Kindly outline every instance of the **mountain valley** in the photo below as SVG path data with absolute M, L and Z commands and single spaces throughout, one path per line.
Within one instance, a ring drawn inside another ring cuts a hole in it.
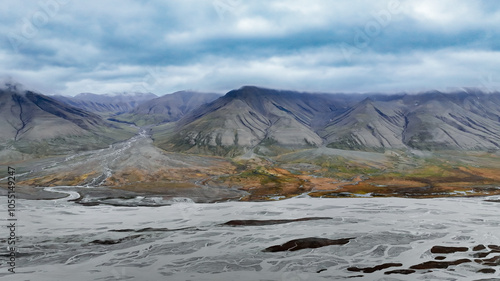
M 0 104 L 3 134 L 0 145 L 0 168 L 15 166 L 21 173 L 19 185 L 25 196 L 48 196 L 40 187 L 74 186 L 81 195 L 79 203 L 99 202 L 119 191 L 128 196 L 159 196 L 163 198 L 186 197 L 199 202 L 226 200 L 242 200 L 247 201 L 274 200 L 298 196 L 326 197 L 387 196 L 414 197 L 465 196 L 499 194 L 500 146 L 500 93 L 486 93 L 469 89 L 454 93 L 429 92 L 420 94 L 338 94 L 304 93 L 246 86 L 223 95 L 192 92 L 179 92 L 158 97 L 151 94 L 117 95 L 103 97 L 108 103 L 76 102 L 74 98 L 54 98 L 8 85 L 0 93 Z

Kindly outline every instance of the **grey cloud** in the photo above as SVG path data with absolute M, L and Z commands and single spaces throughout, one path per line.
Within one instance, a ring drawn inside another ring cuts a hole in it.
M 329 92 L 387 91 L 392 92 L 452 87 L 482 86 L 481 77 L 489 77 L 486 84 L 497 88 L 496 80 L 500 80 L 500 72 L 496 67 L 500 43 L 496 26 L 500 26 L 500 4 L 494 1 L 409 1 L 388 0 L 326 1 L 275 0 L 267 1 L 215 0 L 211 1 L 190 0 L 186 1 L 86 1 L 64 0 L 19 1 L 7 0 L 10 12 L 0 11 L 0 34 L 4 39 L 0 44 L 0 74 L 62 94 L 74 94 L 85 91 L 106 92 L 142 88 L 161 94 L 186 89 L 224 92 L 248 84 L 270 87 Z M 17 38 L 22 40 L 16 51 L 12 44 Z M 55 8 L 54 3 L 64 3 Z

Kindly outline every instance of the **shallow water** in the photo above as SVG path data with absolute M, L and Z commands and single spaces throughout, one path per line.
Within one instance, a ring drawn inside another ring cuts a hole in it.
M 295 198 L 276 202 L 231 202 L 212 204 L 196 204 L 183 199 L 171 206 L 149 207 L 117 207 L 108 205 L 84 206 L 65 200 L 45 201 L 19 200 L 17 213 L 20 254 L 17 259 L 17 273 L 11 275 L 3 265 L 0 280 L 239 280 L 412 280 L 498 280 L 500 267 L 490 267 L 474 262 L 472 248 L 478 244 L 499 245 L 500 221 L 500 203 L 487 202 L 482 198 L 407 199 L 397 198 L 341 198 L 335 199 Z M 418 270 L 408 275 L 383 273 L 399 269 L 407 269 L 413 265 L 434 260 L 437 255 L 429 252 L 434 245 L 468 247 L 469 251 L 442 255 L 449 261 L 469 258 L 471 262 L 439 269 Z M 264 248 L 307 236 L 334 239 L 356 237 L 347 244 L 283 252 L 263 252 Z M 231 220 L 244 220 L 297 219 L 306 217 L 332 217 L 327 220 L 311 220 L 272 225 L 234 227 L 220 225 Z M 369 273 L 349 271 L 353 267 L 372 267 L 387 263 L 401 263 L 401 265 Z M 477 273 L 483 268 L 494 268 L 495 274 Z M 488 258 L 500 255 L 491 253 Z M 4 205 L 0 212 L 6 213 Z

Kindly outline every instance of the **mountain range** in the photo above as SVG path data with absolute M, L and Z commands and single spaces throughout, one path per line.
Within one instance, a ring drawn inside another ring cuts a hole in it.
M 500 93 L 484 93 L 473 90 L 451 93 L 444 93 L 436 91 L 419 94 L 408 94 L 388 95 L 378 94 L 358 95 L 312 94 L 247 87 L 232 91 L 217 100 L 190 113 L 178 122 L 172 136 L 163 143 L 165 149 L 174 149 L 197 153 L 208 152 L 222 155 L 244 153 L 250 151 L 271 155 L 292 149 L 324 146 L 341 149 L 382 151 L 386 149 L 455 150 L 497 150 L 500 146 Z
M 500 144 L 500 93 L 488 94 L 470 90 L 456 93 L 442 93 L 437 91 L 414 95 L 377 96 L 369 97 L 351 107 L 345 112 L 335 117 L 319 134 L 325 139 L 325 143 L 330 147 L 350 149 L 379 148 L 410 148 L 427 150 L 444 149 L 477 150 L 498 149 Z
M 155 98 L 141 103 L 136 106 L 128 112 L 124 114 L 119 114 L 118 119 L 127 121 L 139 125 L 152 125 L 178 121 L 187 114 L 195 109 L 219 98 L 222 95 L 211 93 L 201 93 L 189 91 L 180 91 L 174 93 Z
M 488 151 L 500 149 L 500 93 L 485 93 L 471 88 L 449 93 L 431 91 L 418 94 L 327 94 L 277 90 L 246 86 L 223 95 L 183 91 L 158 97 L 152 94 L 108 95 L 81 94 L 75 97 L 47 96 L 31 91 L 21 91 L 10 85 L 0 91 L 0 115 L 3 133 L 0 139 L 4 146 L 23 142 L 35 143 L 74 138 L 78 136 L 93 136 L 91 147 L 102 146 L 130 135 L 131 129 L 127 124 L 146 126 L 151 129 L 156 146 L 169 151 L 226 156 L 251 155 L 255 154 L 271 156 L 306 148 L 325 147 L 349 150 L 380 151 L 395 149 Z M 47 152 L 53 152 L 58 149 L 53 145 Z M 78 143 L 82 146 L 83 138 Z M 65 152 L 69 147 L 63 146 Z
M 67 104 L 50 97 L 31 91 L 22 90 L 13 84 L 0 90 L 0 129 L 2 133 L 0 137 L 0 148 L 20 152 L 26 154 L 45 155 L 70 153 L 76 151 L 95 149 L 107 146 L 112 143 L 129 138 L 133 135 L 133 131 L 117 125 L 106 120 L 99 115 Z
M 100 113 L 108 113 L 117 114 L 129 112 L 131 110 L 141 103 L 147 101 L 157 98 L 157 96 L 151 93 L 121 93 L 100 95 L 91 93 L 82 93 L 72 97 L 58 95 L 52 96 L 52 98 L 72 106 L 88 111 Z

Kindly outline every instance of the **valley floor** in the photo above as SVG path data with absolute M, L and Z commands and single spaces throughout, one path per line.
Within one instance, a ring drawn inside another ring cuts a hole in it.
M 433 153 L 394 151 L 383 153 L 350 151 L 322 148 L 298 151 L 270 158 L 231 159 L 167 152 L 154 147 L 152 138 L 144 131 L 127 141 L 114 144 L 107 148 L 70 155 L 7 163 L 0 167 L 5 172 L 8 165 L 16 168 L 17 219 L 19 238 L 16 255 L 16 275 L 0 271 L 0 280 L 319 280 L 497 280 L 488 278 L 497 274 L 500 263 L 498 237 L 500 198 L 500 180 L 499 155 L 485 152 L 447 152 Z M 0 212 L 7 215 L 7 204 L 0 204 Z M 0 253 L 4 258 L 10 254 L 4 249 Z M 0 183 L 6 183 L 7 178 L 1 178 Z
M 217 202 L 230 200 L 249 201 L 277 200 L 299 196 L 322 197 L 406 197 L 421 198 L 455 196 L 484 196 L 500 194 L 500 157 L 499 153 L 446 151 L 436 152 L 406 151 L 367 152 L 333 149 L 324 147 L 297 151 L 275 157 L 225 158 L 168 152 L 155 147 L 153 140 L 146 130 L 142 129 L 137 135 L 130 139 L 99 150 L 83 152 L 71 155 L 0 164 L 0 169 L 7 171 L 7 166 L 14 166 L 17 171 L 18 196 L 27 199 L 51 199 L 65 196 L 55 189 L 47 190 L 46 187 L 69 187 L 80 194 L 76 201 L 83 204 L 113 204 L 113 198 L 129 199 L 144 198 L 147 202 L 133 204 L 152 204 L 148 198 L 161 198 L 159 205 L 167 204 L 176 198 L 188 198 L 196 202 Z M 6 183 L 6 177 L 0 181 Z M 6 194 L 3 187 L 0 192 Z

